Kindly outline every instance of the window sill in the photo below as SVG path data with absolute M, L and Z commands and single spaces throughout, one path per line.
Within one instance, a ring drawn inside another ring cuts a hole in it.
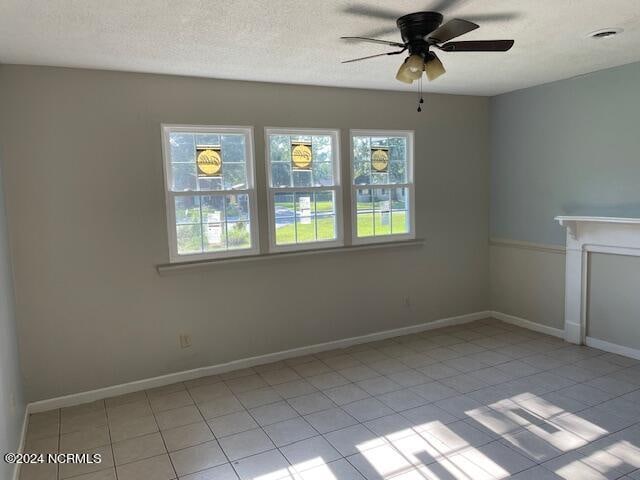
M 256 255 L 187 262 L 156 265 L 159 275 L 164 276 L 196 270 L 204 270 L 209 269 L 221 264 L 260 261 L 269 261 L 280 258 L 285 258 L 335 253 L 341 253 L 379 249 L 384 249 L 408 247 L 420 247 L 424 245 L 426 239 L 414 239 L 410 240 L 375 243 L 318 249 L 299 251 L 275 253 L 271 253 Z

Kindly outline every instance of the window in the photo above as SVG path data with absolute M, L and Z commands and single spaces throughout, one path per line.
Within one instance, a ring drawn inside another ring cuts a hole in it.
M 254 254 L 258 253 L 257 226 L 252 128 L 242 127 L 191 126 L 162 125 L 163 145 L 170 258 L 172 262 L 206 259 Z
M 337 246 L 342 245 L 342 229 L 338 134 L 338 130 L 319 130 L 265 129 L 268 187 L 270 238 L 270 251 L 286 251 Z
M 351 130 L 352 221 L 353 229 L 353 243 L 357 244 L 411 239 L 415 238 L 414 219 L 413 150 L 413 131 L 375 131 Z

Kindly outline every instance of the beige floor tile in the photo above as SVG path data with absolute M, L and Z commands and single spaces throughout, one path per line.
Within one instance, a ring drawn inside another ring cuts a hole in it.
M 21 466 L 20 473 L 20 480 L 57 480 L 58 474 L 58 469 L 56 464 L 35 464 L 26 464 Z
M 158 456 L 120 466 L 117 467 L 118 480 L 171 480 L 176 478 L 175 471 L 167 454 Z
M 238 480 L 238 477 L 230 464 L 225 464 L 202 471 L 180 477 L 180 480 Z
M 27 453 L 57 453 L 59 450 L 59 436 L 52 436 L 54 437 L 32 438 L 28 437 L 25 443 L 24 452 Z
M 107 411 L 109 421 L 119 422 L 120 421 L 128 421 L 145 416 L 152 415 L 152 411 L 148 401 L 145 399 L 126 404 L 111 407 Z
M 416 480 L 444 478 L 538 478 L 554 478 L 551 469 L 565 478 L 637 477 L 640 430 L 640 363 L 585 347 L 567 345 L 561 340 L 489 319 L 469 324 L 397 337 L 318 354 L 166 386 L 30 416 L 25 449 L 35 451 L 59 451 L 82 449 L 104 455 L 102 464 L 60 465 L 61 480 L 116 480 L 112 451 L 116 454 L 118 480 L 233 480 L 239 480 L 234 467 L 242 473 L 242 480 L 264 473 L 294 480 L 362 479 Z M 24 465 L 21 480 L 57 480 L 57 465 Z M 330 438 L 341 454 L 324 437 Z
M 215 435 L 219 438 L 230 435 L 253 429 L 258 427 L 258 425 L 252 416 L 247 411 L 242 411 L 214 418 L 208 421 L 209 426 Z
M 152 434 L 138 437 L 113 444 L 113 449 L 116 465 L 120 465 L 133 462 L 147 458 L 157 456 L 166 453 L 164 441 L 159 433 Z
M 101 461 L 98 463 L 59 464 L 59 473 L 60 479 L 64 479 L 85 474 L 91 473 L 110 468 L 114 466 L 111 445 L 92 449 L 87 452 L 89 454 L 96 454 L 100 455 Z
M 206 423 L 203 421 L 201 422 L 182 426 L 167 430 L 162 430 L 162 435 L 165 441 L 166 446 L 169 452 L 171 452 L 214 440 L 214 436 Z
M 114 407 L 146 400 L 147 396 L 145 391 L 138 391 L 105 399 L 105 404 L 108 410 Z
M 61 434 L 71 433 L 99 426 L 103 426 L 107 424 L 106 410 L 102 409 L 103 410 L 96 410 L 74 415 L 70 417 L 62 418 L 60 429 Z
M 174 428 L 176 427 L 199 422 L 204 418 L 196 406 L 187 406 L 175 409 L 159 412 L 155 416 L 158 425 L 161 430 Z
M 179 477 L 182 476 L 224 464 L 227 460 L 216 440 L 170 453 L 171 460 Z
M 71 478 L 73 480 L 117 480 L 115 471 L 114 467 L 109 469 L 103 470 L 96 472 L 86 474 Z
M 235 396 L 221 396 L 213 400 L 204 403 L 198 404 L 198 407 L 205 419 L 209 419 L 220 416 L 244 410 L 243 406 Z
M 109 434 L 109 430 L 107 426 L 92 427 L 88 429 L 77 432 L 61 435 L 59 444 L 60 452 L 67 453 L 73 453 L 82 451 L 86 451 L 90 449 L 110 444 L 111 440 Z
M 187 390 L 181 390 L 183 391 L 174 392 L 164 395 L 151 397 L 150 400 L 151 406 L 154 412 L 158 412 L 182 407 L 194 404 L 194 402 Z
M 111 439 L 112 442 L 118 442 L 132 438 L 157 432 L 158 428 L 155 417 L 152 415 L 149 415 L 128 420 L 123 420 L 110 422 L 109 426 Z

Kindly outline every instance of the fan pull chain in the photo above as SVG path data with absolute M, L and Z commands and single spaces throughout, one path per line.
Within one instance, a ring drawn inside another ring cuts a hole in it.
M 419 84 L 419 90 L 420 96 L 417 109 L 417 112 L 422 112 L 422 104 L 424 103 L 423 94 L 423 80 L 421 76 Z

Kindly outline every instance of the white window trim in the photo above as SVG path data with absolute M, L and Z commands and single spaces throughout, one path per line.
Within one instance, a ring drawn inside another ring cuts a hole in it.
M 259 226 L 257 208 L 256 182 L 255 178 L 254 131 L 253 126 L 186 125 L 182 124 L 161 124 L 162 146 L 167 230 L 169 242 L 169 253 L 170 263 L 179 263 L 256 255 L 260 253 L 258 230 Z M 169 135 L 174 132 L 195 133 L 216 133 L 241 134 L 245 135 L 246 140 L 245 144 L 247 164 L 246 172 L 247 188 L 230 190 L 207 190 L 176 192 L 171 191 L 170 166 L 170 156 Z M 214 195 L 237 194 L 249 194 L 249 221 L 251 244 L 251 248 L 189 254 L 178 254 L 175 209 L 175 196 L 200 196 L 208 194 Z
M 288 252 L 308 250 L 317 250 L 321 249 L 339 247 L 344 245 L 343 230 L 343 215 L 342 192 L 340 158 L 340 129 L 298 128 L 265 127 L 264 132 L 266 184 L 269 228 L 269 252 Z M 332 137 L 333 144 L 332 149 L 334 186 L 309 187 L 271 187 L 272 183 L 270 159 L 270 135 L 328 135 Z M 335 216 L 336 239 L 283 245 L 276 245 L 276 236 L 274 201 L 275 193 L 283 193 L 301 191 L 326 191 L 332 189 L 335 193 Z
M 375 243 L 384 243 L 398 241 L 412 240 L 416 238 L 415 225 L 415 194 L 414 171 L 414 138 L 415 134 L 413 130 L 385 130 L 351 129 L 349 132 L 350 154 L 349 173 L 349 178 L 351 198 L 351 212 L 352 240 L 352 245 L 359 245 Z M 408 183 L 400 184 L 382 184 L 354 185 L 353 165 L 354 161 L 353 136 L 385 137 L 386 136 L 402 136 L 407 138 L 407 179 Z M 357 190 L 364 188 L 374 189 L 381 188 L 391 189 L 394 188 L 407 188 L 409 192 L 409 215 L 410 217 L 409 232 L 404 234 L 393 234 L 365 237 L 357 237 Z

